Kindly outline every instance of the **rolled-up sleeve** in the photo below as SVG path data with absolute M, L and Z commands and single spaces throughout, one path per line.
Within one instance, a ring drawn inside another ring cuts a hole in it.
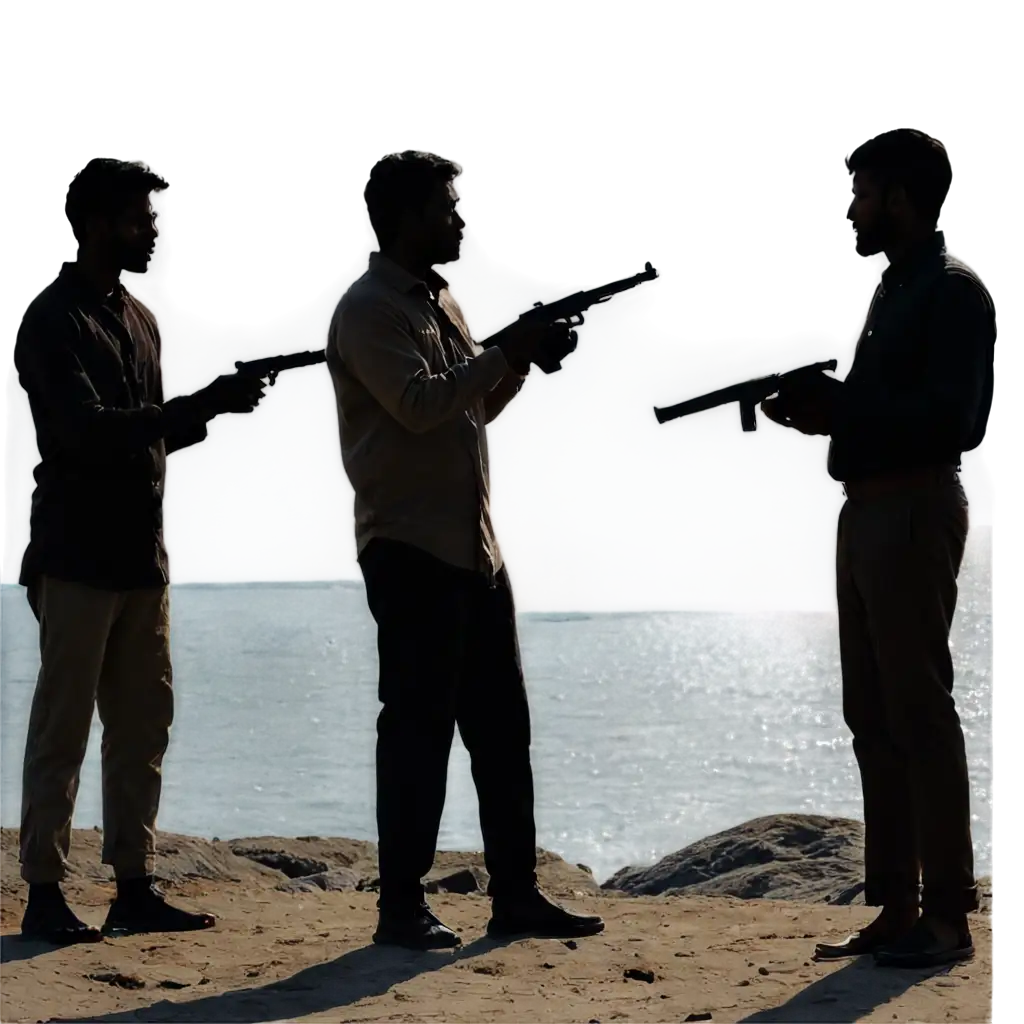
M 994 316 L 990 301 L 980 287 L 965 275 L 947 274 L 926 313 L 927 346 L 918 386 L 911 392 L 882 388 L 874 381 L 844 384 L 834 410 L 833 437 L 856 438 L 858 444 L 888 445 L 922 441 L 924 437 L 959 451 L 973 429 L 983 397 L 987 371 L 995 339 Z
M 138 408 L 120 408 L 103 404 L 76 352 L 81 346 L 79 329 L 70 315 L 39 312 L 26 316 L 19 331 L 16 348 L 16 368 L 27 391 L 39 402 L 60 444 L 68 449 L 85 452 L 142 449 L 169 435 L 191 436 L 196 434 L 201 419 L 189 398 L 179 398 L 165 405 L 145 404 Z
M 330 343 L 348 370 L 401 426 L 413 433 L 424 433 L 467 410 L 499 384 L 509 369 L 501 349 L 491 348 L 438 374 L 432 374 L 427 359 L 417 343 L 407 319 L 400 310 L 384 301 L 367 298 L 352 302 L 339 311 L 332 329 Z

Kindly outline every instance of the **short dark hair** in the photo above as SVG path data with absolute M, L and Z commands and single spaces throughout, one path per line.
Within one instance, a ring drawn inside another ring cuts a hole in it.
M 82 242 L 87 220 L 91 215 L 114 216 L 123 211 L 132 198 L 140 194 L 163 190 L 169 187 L 168 182 L 155 173 L 144 163 L 122 161 L 109 158 L 97 158 L 90 161 L 72 180 L 67 193 L 65 211 L 76 238 Z
M 373 167 L 364 194 L 370 221 L 380 245 L 385 245 L 391 242 L 397 234 L 403 213 L 409 210 L 422 211 L 438 183 L 448 183 L 461 174 L 462 169 L 458 164 L 428 152 L 408 150 L 386 156 Z
M 845 161 L 849 173 L 866 172 L 877 177 L 884 188 L 903 185 L 909 201 L 921 216 L 933 222 L 937 222 L 942 205 L 948 193 L 952 178 L 951 166 L 945 147 L 940 141 L 914 129 L 897 129 L 874 137 L 857 148 Z

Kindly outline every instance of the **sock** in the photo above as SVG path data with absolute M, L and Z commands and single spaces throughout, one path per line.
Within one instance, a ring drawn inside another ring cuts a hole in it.
M 142 898 L 149 894 L 155 882 L 155 877 L 150 875 L 131 878 L 116 878 L 117 890 L 117 898 L 130 900 Z
M 59 882 L 52 882 L 48 883 L 29 883 L 29 903 L 66 903 Z

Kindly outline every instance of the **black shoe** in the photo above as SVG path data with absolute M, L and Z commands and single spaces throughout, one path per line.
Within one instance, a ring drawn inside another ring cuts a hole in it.
M 533 888 L 520 897 L 493 899 L 492 915 L 487 927 L 487 935 L 496 938 L 530 937 L 551 938 L 573 938 L 597 934 L 604 930 L 604 922 L 599 916 L 575 914 L 555 904 L 538 888 Z
M 928 968 L 970 959 L 975 953 L 971 934 L 966 925 L 955 925 L 933 917 L 923 916 L 907 934 L 897 941 L 878 949 L 874 954 L 875 962 L 880 966 L 911 968 Z
M 103 941 L 99 930 L 82 922 L 69 907 L 58 885 L 30 885 L 29 899 L 21 926 L 21 937 L 30 941 L 41 941 L 54 945 L 62 946 L 78 943 Z
M 126 888 L 118 893 L 110 908 L 102 930 L 106 934 L 131 934 L 153 932 L 181 932 L 211 928 L 215 923 L 215 918 L 207 913 L 192 913 L 169 904 L 164 895 L 155 885 L 150 884 L 140 887 Z
M 379 916 L 378 926 L 372 938 L 375 944 L 398 946 L 419 951 L 438 949 L 452 949 L 462 944 L 460 936 L 441 922 L 431 911 L 425 901 L 407 912 L 382 911 Z
M 871 954 L 900 940 L 912 929 L 918 918 L 917 909 L 904 912 L 882 912 L 876 919 L 862 929 L 853 933 L 843 940 L 833 943 L 817 943 L 812 958 L 820 962 Z

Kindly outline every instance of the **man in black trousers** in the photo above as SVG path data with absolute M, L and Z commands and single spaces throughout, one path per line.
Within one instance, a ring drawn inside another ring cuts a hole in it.
M 369 606 L 378 626 L 380 715 L 378 719 L 377 788 L 381 917 L 374 941 L 420 949 L 458 946 L 460 938 L 433 916 L 425 901 L 422 880 L 432 866 L 445 795 L 449 754 L 456 724 L 469 753 L 478 796 L 492 908 L 490 935 L 581 936 L 602 930 L 601 918 L 573 914 L 549 901 L 537 886 L 529 712 L 521 665 L 512 592 L 491 522 L 486 426 L 520 390 L 532 358 L 544 349 L 568 355 L 576 340 L 567 327 L 550 329 L 512 325 L 480 345 L 473 341 L 457 304 L 433 266 L 458 259 L 463 226 L 453 182 L 461 168 L 433 154 L 408 152 L 385 157 L 373 168 L 364 196 L 381 251 L 371 254 L 368 271 L 343 295 L 331 323 L 327 354 L 337 398 L 343 464 L 355 491 L 356 540 Z
M 862 257 L 884 252 L 889 262 L 872 301 L 850 373 L 844 383 L 823 375 L 797 394 L 782 394 L 762 407 L 775 420 L 809 434 L 830 434 L 829 473 L 846 487 L 838 531 L 837 582 L 844 711 L 862 778 L 865 825 L 866 903 L 883 908 L 872 924 L 836 944 L 818 944 L 816 957 L 828 959 L 872 953 L 879 965 L 924 967 L 967 958 L 974 953 L 967 915 L 978 907 L 970 819 L 970 791 L 963 733 L 952 696 L 953 668 L 948 644 L 968 526 L 968 503 L 958 475 L 962 453 L 978 447 L 984 436 L 992 400 L 995 323 L 993 300 L 976 274 L 948 253 L 936 223 L 953 176 L 943 144 L 918 131 L 901 128 L 865 142 L 847 161 L 855 194 L 848 213 Z

